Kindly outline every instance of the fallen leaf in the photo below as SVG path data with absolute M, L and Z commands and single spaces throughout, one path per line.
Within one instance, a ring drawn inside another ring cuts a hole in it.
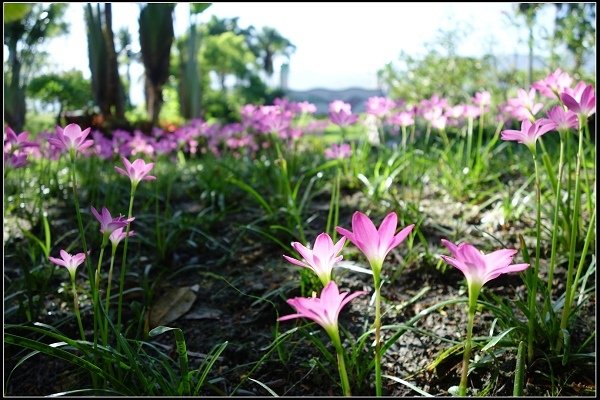
M 167 290 L 158 300 L 151 309 L 150 316 L 150 329 L 161 325 L 165 325 L 177 319 L 189 311 L 195 301 L 197 296 L 190 287 L 180 287 Z

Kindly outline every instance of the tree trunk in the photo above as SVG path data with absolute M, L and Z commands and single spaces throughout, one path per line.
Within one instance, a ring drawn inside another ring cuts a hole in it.
M 159 115 L 162 103 L 162 85 L 155 86 L 147 77 L 145 81 L 146 106 L 148 111 L 149 116 L 151 119 L 153 126 L 157 126 L 159 119 Z
M 16 42 L 9 44 L 9 63 L 11 71 L 11 78 L 8 87 L 5 86 L 5 101 L 4 103 L 5 119 L 9 126 L 16 132 L 21 132 L 25 123 L 26 106 L 25 105 L 25 96 L 24 89 L 21 84 L 21 63 L 17 55 Z
M 117 59 L 114 44 L 114 34 L 112 28 L 112 7 L 110 3 L 106 3 L 104 7 L 105 21 L 104 31 L 107 59 L 107 98 L 109 106 L 109 111 L 112 116 L 113 112 L 112 106 L 114 106 L 114 116 L 120 120 L 124 119 L 124 94 L 119 75 Z

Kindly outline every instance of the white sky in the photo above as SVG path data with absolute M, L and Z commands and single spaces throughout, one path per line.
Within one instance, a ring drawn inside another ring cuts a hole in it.
M 214 3 L 198 17 L 198 23 L 207 22 L 212 14 L 222 18 L 239 17 L 238 24 L 242 27 L 253 25 L 258 28 L 268 26 L 275 28 L 297 47 L 290 59 L 289 87 L 298 91 L 318 87 L 337 89 L 352 87 L 377 88 L 376 72 L 387 63 L 398 59 L 401 49 L 414 55 L 423 54 L 423 44 L 434 39 L 439 28 L 465 27 L 471 32 L 457 49 L 460 55 L 478 56 L 491 49 L 494 54 L 527 54 L 525 30 L 511 26 L 503 12 L 511 14 L 514 3 Z M 45 48 L 50 54 L 54 64 L 48 67 L 63 70 L 74 68 L 82 70 L 85 76 L 89 76 L 86 35 L 83 14 L 83 3 L 71 3 L 65 17 L 70 24 L 70 33 L 50 41 Z M 113 29 L 115 34 L 121 26 L 127 26 L 133 38 L 134 50 L 139 50 L 138 32 L 139 3 L 113 3 Z M 178 37 L 187 29 L 189 18 L 189 3 L 178 3 L 175 9 L 175 33 Z M 133 64 L 132 69 L 132 86 L 131 97 L 134 104 L 142 101 L 142 66 Z

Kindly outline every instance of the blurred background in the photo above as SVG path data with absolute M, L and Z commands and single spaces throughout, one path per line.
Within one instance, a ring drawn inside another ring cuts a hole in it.
M 338 99 L 348 102 L 358 112 L 363 111 L 366 98 L 379 95 L 413 102 L 436 94 L 460 102 L 480 90 L 489 90 L 498 102 L 508 99 L 518 87 L 526 87 L 559 67 L 575 77 L 595 83 L 596 39 L 596 3 L 323 3 L 4 3 L 4 122 L 18 132 L 25 129 L 33 134 L 71 121 L 105 130 L 117 128 L 150 130 L 152 126 L 176 126 L 194 118 L 230 122 L 240 120 L 240 107 L 246 103 L 269 104 L 279 97 L 316 104 L 318 114 L 326 114 L 328 102 Z

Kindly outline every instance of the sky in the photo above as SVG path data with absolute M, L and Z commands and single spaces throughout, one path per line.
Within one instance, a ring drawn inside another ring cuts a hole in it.
M 424 53 L 424 44 L 435 40 L 439 29 L 461 28 L 469 32 L 458 47 L 458 54 L 466 56 L 478 56 L 491 51 L 496 55 L 526 54 L 525 29 L 511 26 L 505 13 L 511 14 L 515 3 L 370 3 L 214 3 L 198 17 L 198 23 L 207 22 L 213 14 L 220 18 L 239 17 L 238 26 L 245 27 L 252 25 L 258 28 L 268 26 L 276 29 L 296 46 L 296 51 L 290 56 L 288 85 L 290 89 L 303 90 L 320 87 L 335 89 L 358 87 L 373 89 L 377 87 L 376 73 L 387 63 L 397 61 L 401 51 L 417 56 Z M 79 69 L 89 76 L 86 35 L 83 14 L 83 3 L 71 3 L 64 18 L 70 23 L 70 34 L 50 40 L 44 49 L 51 55 L 50 69 L 60 70 Z M 139 3 L 113 3 L 113 31 L 117 32 L 120 27 L 127 26 L 134 41 L 133 51 L 139 50 L 138 37 Z M 189 3 L 178 3 L 175 9 L 174 35 L 179 36 L 187 29 L 189 21 Z M 131 98 L 134 105 L 142 101 L 142 66 L 133 64 L 131 69 L 132 79 Z M 276 72 L 283 60 L 275 60 Z

